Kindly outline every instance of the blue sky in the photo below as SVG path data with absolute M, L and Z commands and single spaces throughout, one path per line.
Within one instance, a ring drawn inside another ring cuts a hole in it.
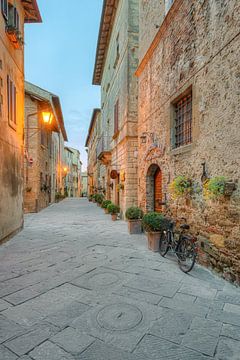
M 92 85 L 92 80 L 95 58 L 98 33 L 102 7 L 102 0 L 37 0 L 43 20 L 43 24 L 27 24 L 25 27 L 25 74 L 26 80 L 54 93 L 60 97 L 67 132 L 70 146 L 77 148 L 81 151 L 81 155 L 84 167 L 86 169 L 87 156 L 84 147 L 89 124 L 93 108 L 100 106 L 100 87 Z

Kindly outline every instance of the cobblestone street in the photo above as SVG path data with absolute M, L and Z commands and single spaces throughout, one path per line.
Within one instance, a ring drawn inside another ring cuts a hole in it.
M 69 199 L 48 208 L 40 213 L 28 215 L 25 222 L 25 229 L 11 240 L 0 247 L 0 360 L 26 359 L 43 360 L 77 359 L 90 360 L 135 360 L 139 359 L 154 360 L 201 360 L 206 359 L 240 360 L 240 290 L 222 280 L 200 266 L 196 266 L 190 275 L 182 274 L 173 258 L 162 259 L 159 254 L 148 251 L 145 235 L 128 235 L 127 224 L 123 221 L 112 222 L 110 216 L 104 214 L 102 209 L 84 199 Z

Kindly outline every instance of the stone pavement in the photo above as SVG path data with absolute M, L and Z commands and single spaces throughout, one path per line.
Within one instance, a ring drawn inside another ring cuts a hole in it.
M 233 360 L 240 360 L 240 290 L 213 275 L 207 270 L 198 265 L 188 276 L 180 271 L 174 258 L 162 259 L 160 255 L 147 250 L 145 235 L 128 235 L 126 222 L 122 221 L 112 222 L 110 216 L 104 214 L 102 209 L 84 199 L 70 199 L 54 205 L 38 214 L 27 215 L 24 230 L 7 243 L 0 247 L 0 360 L 30 359 L 39 360 L 162 360 L 202 360 L 206 359 Z

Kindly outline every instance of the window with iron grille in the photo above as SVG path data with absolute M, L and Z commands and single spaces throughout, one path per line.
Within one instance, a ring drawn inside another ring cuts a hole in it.
M 16 95 L 17 95 L 16 88 L 14 83 L 8 75 L 7 77 L 7 88 L 8 106 L 8 122 L 10 126 L 14 129 L 16 129 L 17 119 L 17 114 Z
M 176 148 L 184 145 L 190 144 L 192 141 L 192 93 L 190 93 L 180 99 L 175 105 L 175 146 Z

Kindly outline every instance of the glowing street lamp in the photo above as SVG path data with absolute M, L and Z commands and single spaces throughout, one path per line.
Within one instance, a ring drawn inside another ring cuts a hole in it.
M 43 123 L 47 125 L 51 125 L 53 118 L 53 114 L 51 112 L 47 111 L 42 111 L 42 115 Z

